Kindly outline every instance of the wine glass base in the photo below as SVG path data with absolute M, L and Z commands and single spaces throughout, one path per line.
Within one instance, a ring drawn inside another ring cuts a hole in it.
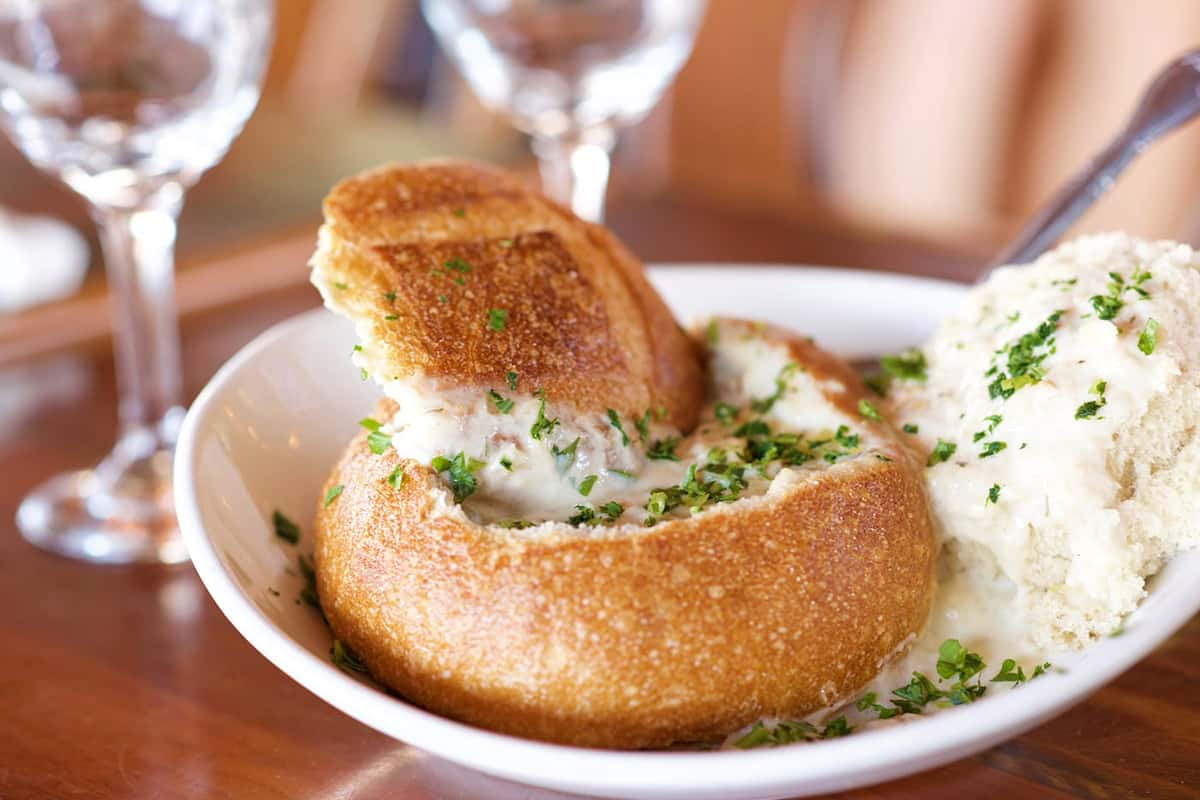
M 189 558 L 177 527 L 170 497 L 169 484 L 157 487 L 158 491 L 141 497 L 118 494 L 120 483 L 106 491 L 96 469 L 57 475 L 37 488 L 23 500 L 17 511 L 17 524 L 24 538 L 35 546 L 71 558 L 96 563 L 149 563 L 172 564 L 184 562 Z

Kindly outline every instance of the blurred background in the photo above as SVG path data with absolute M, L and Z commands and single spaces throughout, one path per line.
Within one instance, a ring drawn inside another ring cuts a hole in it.
M 860 263 L 839 258 L 838 241 L 878 241 L 874 267 L 964 278 L 1119 127 L 1153 71 L 1194 43 L 1200 28 L 1200 3 L 1190 0 L 781 0 L 711 0 L 692 56 L 663 100 L 643 123 L 623 132 L 616 152 L 608 204 L 610 225 L 633 241 L 644 258 L 794 260 L 794 252 L 771 245 L 783 229 L 822 233 L 827 244 L 809 257 L 832 263 Z M 189 193 L 179 228 L 179 305 L 185 315 L 305 280 L 308 235 L 319 221 L 321 197 L 337 178 L 382 161 L 460 153 L 511 166 L 537 178 L 526 141 L 505 121 L 487 113 L 445 60 L 413 0 L 280 0 L 276 39 L 261 105 L 226 158 Z M 0 138 L 0 204 L 12 211 L 54 215 L 75 227 L 91 248 L 91 266 L 69 301 L 0 310 L 0 362 L 107 335 L 108 315 L 95 232 L 82 202 L 55 180 L 38 172 Z M 1200 129 L 1189 128 L 1153 148 L 1077 226 L 1077 231 L 1122 228 L 1142 236 L 1200 240 Z M 238 252 L 274 252 L 272 258 L 236 257 Z M 656 229 L 653 238 L 637 227 L 649 218 Z M 891 241 L 909 242 L 890 259 Z M 938 259 L 938 267 L 922 269 L 921 258 Z

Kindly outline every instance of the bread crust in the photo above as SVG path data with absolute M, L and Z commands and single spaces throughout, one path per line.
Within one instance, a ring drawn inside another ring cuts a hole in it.
M 647 408 L 664 408 L 666 421 L 686 432 L 696 423 L 704 381 L 697 351 L 643 275 L 641 265 L 609 231 L 580 220 L 501 170 L 470 162 L 446 161 L 381 167 L 341 182 L 327 195 L 322 243 L 313 259 L 318 287 L 377 342 L 388 374 L 374 376 L 381 380 L 422 374 L 448 386 L 502 388 L 509 370 L 518 374 L 522 392 L 544 391 L 548 400 L 586 410 L 614 409 L 623 415 L 640 416 Z M 491 309 L 503 310 L 503 321 L 490 325 Z
M 884 439 L 889 460 L 864 456 L 812 472 L 778 492 L 713 507 L 694 517 L 664 521 L 651 528 L 624 526 L 581 533 L 559 525 L 519 532 L 474 524 L 449 498 L 440 478 L 426 465 L 403 459 L 393 450 L 373 456 L 360 435 L 350 445 L 326 486 L 345 486 L 337 501 L 317 511 L 315 554 L 320 601 L 335 635 L 359 654 L 379 681 L 430 710 L 486 728 L 542 740 L 593 747 L 640 748 L 719 738 L 763 716 L 799 716 L 852 697 L 923 625 L 930 606 L 935 548 L 921 473 L 886 422 L 863 422 Z M 851 410 L 866 393 L 849 367 L 805 340 L 791 338 L 787 344 L 797 364 L 844 387 L 827 398 Z M 385 480 L 398 466 L 406 476 L 398 490 Z

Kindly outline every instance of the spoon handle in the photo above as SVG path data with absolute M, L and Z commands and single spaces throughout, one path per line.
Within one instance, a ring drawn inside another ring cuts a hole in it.
M 1120 174 L 1144 149 L 1159 137 L 1200 114 L 1200 49 L 1188 52 L 1167 66 L 1144 93 L 1132 117 L 1119 135 L 1079 173 L 1068 182 L 1025 226 L 1014 239 L 991 263 L 980 277 L 981 282 L 999 265 L 1028 263 L 1041 254 L 1113 185 Z

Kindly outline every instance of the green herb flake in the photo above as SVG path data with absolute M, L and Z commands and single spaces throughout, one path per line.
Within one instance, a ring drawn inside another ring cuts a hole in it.
M 339 290 L 345 290 L 349 288 L 347 283 L 342 282 L 335 282 L 334 287 Z
M 399 319 L 399 315 L 395 314 L 388 314 L 390 315 L 385 315 L 384 320 L 387 321 L 394 321 Z
M 273 526 L 275 535 L 279 538 L 293 545 L 298 544 L 301 535 L 298 525 L 279 511 L 275 510 L 272 515 Z
M 505 376 L 507 384 L 511 390 L 516 391 L 518 380 L 518 374 L 514 371 L 506 371 L 506 376 Z
M 438 456 L 431 461 L 432 468 L 439 473 L 443 474 L 452 491 L 456 502 L 460 503 L 475 492 L 478 486 L 474 473 L 484 466 L 484 462 L 465 456 L 464 452 L 460 451 L 452 457 Z
M 1003 441 L 992 441 L 985 444 L 979 454 L 979 458 L 985 458 L 995 455 L 1007 448 L 1007 443 Z
M 494 390 L 488 390 L 488 397 L 492 402 L 501 414 L 510 414 L 515 402 L 511 399 L 502 396 Z
M 882 417 L 876 408 L 866 399 L 864 398 L 859 400 L 858 407 L 858 411 L 861 416 L 872 421 L 881 421 Z
M 788 387 L 788 383 L 799 367 L 794 363 L 789 363 L 781 369 L 775 380 L 775 391 L 767 397 L 752 400 L 751 407 L 756 413 L 765 414 L 769 412 L 777 401 L 782 398 Z
M 927 378 L 927 362 L 925 354 L 918 348 L 909 348 L 895 354 L 882 356 L 880 360 L 880 365 L 886 375 L 896 379 L 924 382 Z
M 931 467 L 944 462 L 950 459 L 956 451 L 956 444 L 939 438 L 928 458 L 927 465 Z
M 400 489 L 403 484 L 405 476 L 401 466 L 397 465 L 391 473 L 387 476 L 385 480 L 392 488 L 397 490 Z
M 505 456 L 500 458 L 498 463 L 507 471 L 511 472 L 513 468 L 513 462 L 509 457 Z
M 903 432 L 910 434 L 917 434 L 919 431 L 919 425 L 912 423 L 904 423 L 902 427 Z
M 609 407 L 606 411 L 610 425 L 616 429 L 620 433 L 621 441 L 623 446 L 628 446 L 630 442 L 629 438 L 624 429 L 621 422 L 617 411 Z
M 1157 344 L 1157 333 L 1159 325 L 1157 321 L 1152 318 L 1148 318 L 1143 329 L 1138 338 L 1137 345 L 1139 350 L 1145 355 L 1150 356 L 1154 351 Z
M 360 368 L 359 372 L 361 381 L 366 382 L 369 376 L 367 370 L 364 368 Z
M 367 444 L 370 451 L 376 455 L 380 455 L 384 453 L 391 444 L 391 436 L 379 430 L 374 430 L 367 435 Z
M 371 432 L 379 431 L 381 423 L 372 418 L 364 418 L 359 420 L 358 425 Z
M 344 489 L 344 485 L 339 484 L 329 488 L 324 497 L 324 506 L 329 507 L 335 499 L 340 496 Z
M 739 409 L 735 406 L 722 402 L 717 402 L 714 407 L 714 414 L 717 420 L 726 425 L 732 424 L 736 419 L 739 413 Z
M 505 329 L 508 314 L 507 310 L 498 308 L 490 308 L 487 313 L 488 315 L 488 320 L 487 324 L 489 329 L 495 331 L 501 331 Z
M 554 445 L 551 446 L 551 453 L 555 460 L 557 469 L 560 473 L 564 473 L 570 469 L 575 460 L 580 437 L 576 437 L 567 447 L 561 449 Z
M 716 319 L 710 319 L 706 325 L 704 333 L 706 341 L 710 347 L 716 346 L 719 341 L 719 326 Z
M 394 304 L 398 294 L 394 291 L 389 291 L 384 294 L 385 300 L 390 304 Z
M 1010 342 L 996 353 L 990 368 L 985 372 L 985 376 L 994 378 L 988 387 L 989 397 L 1007 399 L 1017 390 L 1040 381 L 1046 375 L 1043 363 L 1048 356 L 1056 351 L 1055 333 L 1063 311 L 1055 311 L 1031 331 Z
M 651 443 L 646 452 L 647 459 L 656 460 L 663 460 L 678 461 L 679 459 L 675 452 L 675 450 L 679 442 L 679 437 L 667 437 Z
M 471 272 L 472 268 L 470 264 L 464 260 L 459 258 L 451 258 L 453 259 L 446 260 L 443 265 L 445 269 L 465 274 Z
M 332 663 L 347 672 L 360 673 L 367 673 L 367 667 L 355 653 L 338 639 L 333 639 L 330 651 L 330 659 Z
M 466 212 L 464 208 L 457 208 L 452 210 L 452 214 L 456 217 L 461 218 L 465 217 Z
M 1003 661 L 1000 670 L 995 676 L 990 679 L 990 682 L 1010 682 L 1016 685 L 1020 685 L 1026 682 L 1027 679 L 1023 670 L 1014 659 L 1009 658 Z
M 550 419 L 545 416 L 546 404 L 544 393 L 539 390 L 537 394 L 540 400 L 537 417 L 530 430 L 531 437 L 536 440 L 542 440 L 544 436 L 550 433 L 560 423 L 557 418 Z
M 598 479 L 598 476 L 593 474 L 585 477 L 578 486 L 578 491 L 581 496 L 589 496 L 591 491 Z
M 984 504 L 987 505 L 995 505 L 998 501 L 1000 495 L 1001 487 L 999 484 L 994 484 L 988 489 L 987 497 Z
M 443 294 L 439 294 L 437 297 L 438 303 L 446 303 L 449 299 L 447 295 Z

